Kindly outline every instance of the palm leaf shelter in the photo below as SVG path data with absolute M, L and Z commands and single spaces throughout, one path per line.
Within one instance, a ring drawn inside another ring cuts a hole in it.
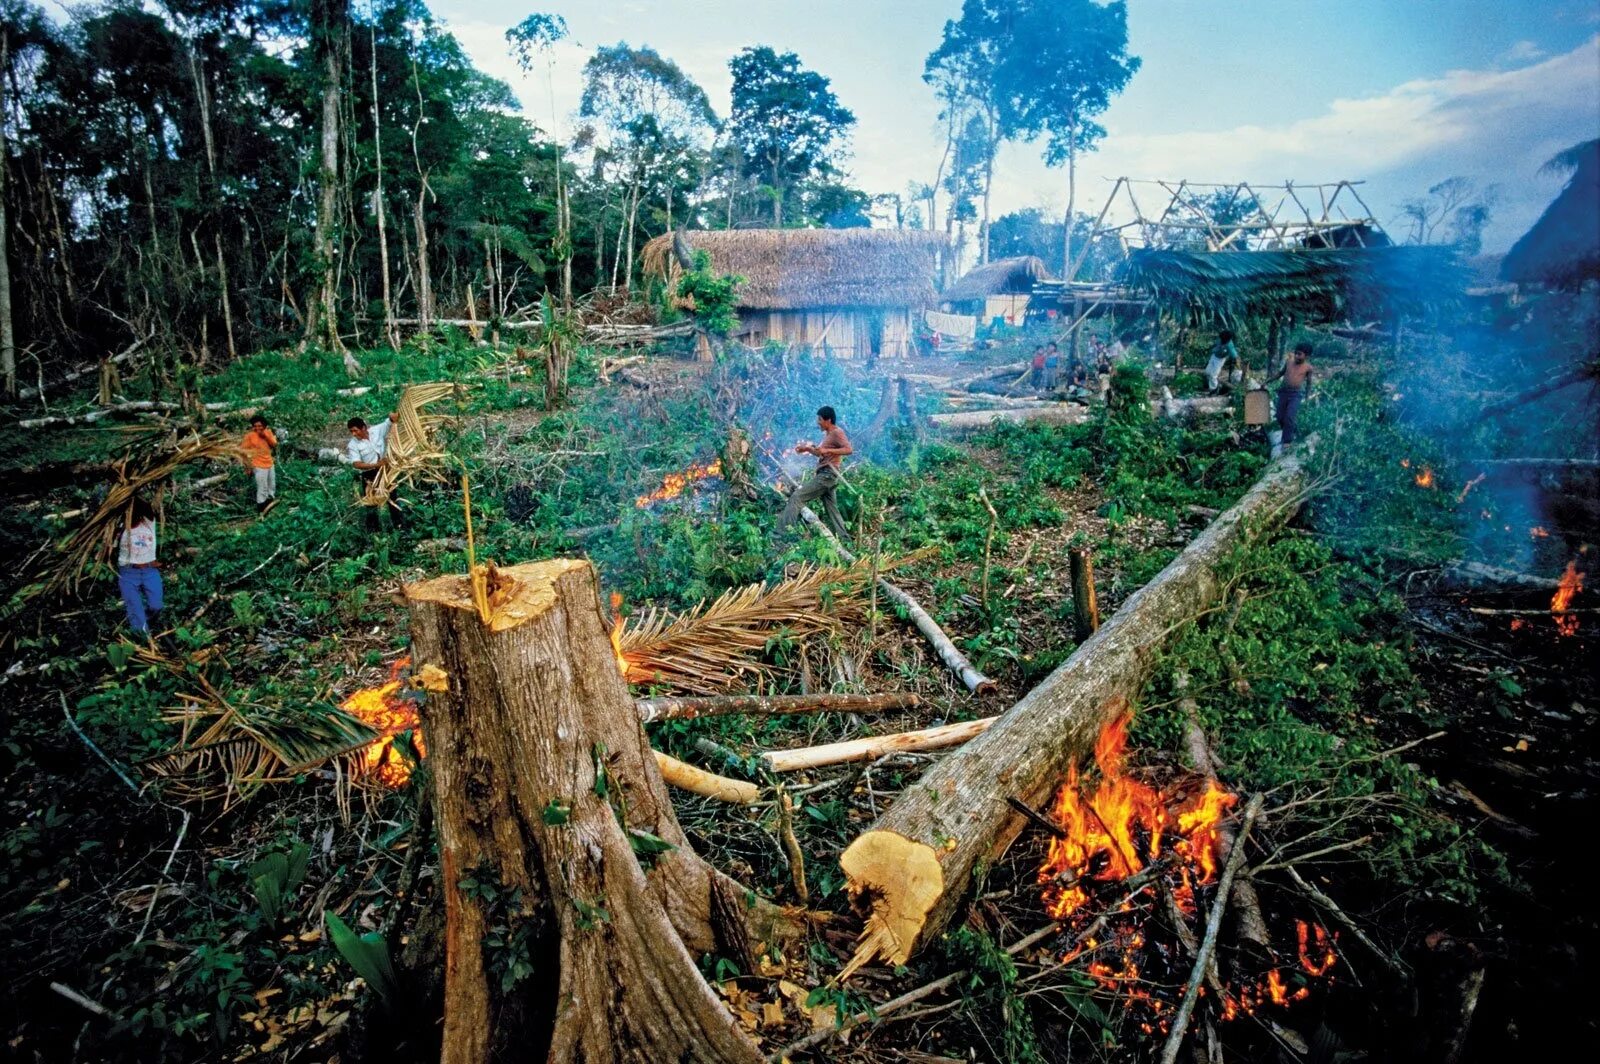
M 937 298 L 934 282 L 938 253 L 945 243 L 941 234 L 916 230 L 842 229 L 687 230 L 656 237 L 642 249 L 645 272 L 674 285 L 683 268 L 673 242 L 680 239 L 690 253 L 704 251 L 709 255 L 712 272 L 741 278 L 736 294 L 739 325 L 733 335 L 751 345 L 772 341 L 842 357 L 903 357 L 911 354 L 918 318 Z

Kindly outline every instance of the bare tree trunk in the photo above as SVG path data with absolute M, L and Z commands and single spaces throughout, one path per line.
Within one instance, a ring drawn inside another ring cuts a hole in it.
M 1069 282 L 1073 279 L 1071 275 L 1073 243 L 1072 234 L 1075 206 L 1076 182 L 1076 157 L 1075 128 L 1069 128 L 1069 142 L 1067 154 L 1068 174 L 1068 197 L 1064 222 L 1063 245 L 1063 280 Z
M 8 153 L 4 131 L 5 107 L 4 78 L 0 76 L 0 382 L 7 397 L 15 396 L 17 391 L 15 340 L 9 271 L 8 226 L 6 196 L 6 176 Z M 7 33 L 0 33 L 0 75 L 9 68 L 9 39 Z
M 424 102 L 420 87 L 420 78 L 415 57 L 412 56 L 413 80 L 417 101 L 417 116 L 412 128 L 413 157 L 419 181 L 414 203 L 414 222 L 416 246 L 418 318 L 425 344 L 434 310 L 430 267 L 428 257 L 428 238 L 424 210 L 425 201 L 430 192 L 428 179 L 430 171 L 421 164 L 417 141 L 421 125 L 424 119 Z
M 624 274 L 624 290 L 630 292 L 635 250 L 636 221 L 640 200 L 641 177 L 636 173 L 632 188 L 630 192 L 627 225 L 626 251 L 627 256 Z
M 984 183 L 982 202 L 982 223 L 980 257 L 980 265 L 990 262 L 991 197 L 995 158 L 998 144 L 996 136 L 997 122 L 991 110 L 986 117 L 988 141 L 986 148 Z
M 399 349 L 399 338 L 394 320 L 386 223 L 386 203 L 384 194 L 381 122 L 378 100 L 378 88 L 376 58 L 376 28 L 374 23 L 370 31 L 370 72 L 372 103 L 371 110 L 374 129 L 374 149 L 376 172 L 376 181 L 373 196 L 373 205 L 379 241 L 381 280 L 381 294 L 384 317 L 385 338 L 392 349 Z
M 1220 592 L 1214 567 L 1237 545 L 1264 533 L 1297 511 L 1306 475 L 1297 452 L 1274 464 L 1238 504 L 1221 516 L 1153 580 L 1133 596 L 1062 665 L 976 739 L 925 774 L 916 786 L 904 789 L 890 810 L 840 856 L 850 894 L 872 910 L 850 970 L 878 956 L 899 964 L 942 931 L 961 906 L 978 862 L 995 860 L 1020 832 L 1025 822 L 1005 800 L 1010 797 L 1037 808 L 1067 776 L 1069 766 L 1088 752 L 1104 727 L 1129 710 L 1164 639 L 1212 602 Z
M 429 692 L 426 709 L 446 918 L 442 1062 L 474 1064 L 510 1057 L 561 1064 L 651 1061 L 757 1064 L 761 1054 L 697 971 L 693 951 L 728 946 L 707 939 L 720 925 L 736 938 L 748 933 L 744 894 L 694 855 L 682 833 L 612 651 L 589 562 L 557 560 L 491 571 L 481 607 L 466 576 L 448 576 L 406 587 L 416 661 L 441 668 L 445 680 Z M 503 939 L 519 945 L 527 974 L 506 974 L 507 957 L 484 943 L 487 931 L 499 925 Z
M 331 352 L 341 349 L 337 318 L 337 296 L 334 258 L 338 192 L 341 94 L 340 39 L 348 21 L 347 0 L 315 0 L 312 9 L 312 46 L 318 58 L 322 79 L 321 109 L 319 130 L 318 207 L 314 240 L 314 254 L 318 276 L 316 292 L 308 300 L 305 342 L 322 341 Z

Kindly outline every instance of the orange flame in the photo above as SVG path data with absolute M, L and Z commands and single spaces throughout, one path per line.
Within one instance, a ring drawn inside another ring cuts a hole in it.
M 636 508 L 644 508 L 656 503 L 677 498 L 691 483 L 711 477 L 720 477 L 722 473 L 721 461 L 718 459 L 706 464 L 694 464 L 680 472 L 667 473 L 661 487 L 652 492 L 641 495 L 636 498 Z
M 1325 975 L 1336 963 L 1337 957 L 1330 936 L 1320 924 L 1309 924 L 1303 920 L 1297 920 L 1297 936 L 1298 954 L 1302 968 L 1311 976 L 1318 977 Z
M 1579 627 L 1579 621 L 1577 615 L 1568 611 L 1575 596 L 1583 588 L 1583 573 L 1576 568 L 1576 559 L 1572 559 L 1567 565 L 1559 586 L 1551 601 L 1551 611 L 1554 617 L 1559 635 L 1568 636 L 1575 635 Z
M 1065 918 L 1088 901 L 1089 893 L 1080 883 L 1084 879 L 1116 881 L 1128 878 L 1161 854 L 1164 835 L 1175 825 L 1179 836 L 1174 849 L 1199 872 L 1199 882 L 1209 882 L 1216 872 L 1219 820 L 1238 798 L 1213 783 L 1172 818 L 1165 795 L 1124 772 L 1124 758 L 1130 714 L 1124 714 L 1105 728 L 1097 740 L 1094 757 L 1102 776 L 1092 796 L 1083 792 L 1078 769 L 1073 765 L 1052 809 L 1056 823 L 1064 829 L 1065 836 L 1053 839 L 1037 877 L 1044 886 L 1044 902 L 1052 918 Z
M 1538 539 L 1548 538 L 1549 534 L 1548 530 L 1541 526 L 1534 526 L 1529 529 L 1529 534 L 1531 538 Z
M 628 680 L 630 664 L 624 653 L 622 646 L 622 637 L 625 625 L 625 620 L 621 610 L 623 603 L 623 596 L 617 592 L 611 592 L 610 601 L 613 618 L 609 636 L 616 662 L 624 681 Z
M 411 776 L 412 766 L 408 758 L 395 749 L 394 741 L 397 736 L 408 731 L 412 733 L 412 742 L 418 754 L 426 756 L 426 749 L 415 702 L 403 697 L 402 670 L 411 664 L 409 657 L 402 657 L 392 664 L 390 681 L 379 686 L 356 691 L 341 704 L 341 708 L 377 731 L 380 736 L 361 750 L 356 775 L 374 777 L 381 785 L 394 789 L 404 786 Z
M 1417 486 L 1424 488 L 1431 489 L 1435 487 L 1435 481 L 1433 472 L 1429 466 L 1424 466 L 1421 473 L 1415 475 L 1414 480 Z

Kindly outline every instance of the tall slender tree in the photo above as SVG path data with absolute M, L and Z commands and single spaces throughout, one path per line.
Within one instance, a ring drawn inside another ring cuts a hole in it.
M 1077 161 L 1083 152 L 1092 150 L 1107 131 L 1096 120 L 1139 70 L 1141 59 L 1128 53 L 1126 0 L 1003 0 L 994 0 L 995 15 L 988 27 L 999 42 L 994 69 L 999 125 L 1007 133 L 1027 140 L 1046 139 L 1045 162 L 1067 167 L 1067 204 L 1063 235 L 1063 276 L 1069 279 L 1074 265 L 1072 220 L 1076 204 Z
M 341 97 L 343 81 L 341 60 L 346 51 L 346 37 L 350 24 L 348 0 L 311 0 L 310 43 L 320 81 L 318 204 L 314 243 L 315 271 L 315 292 L 307 300 L 308 308 L 305 341 L 320 341 L 330 350 L 342 350 L 337 308 L 337 277 L 335 259 L 337 253 L 338 197 L 340 186 L 340 141 Z
M 996 73 L 1000 52 L 1008 34 L 1006 5 L 1000 0 L 964 0 L 961 19 L 946 21 L 940 45 L 926 59 L 923 80 L 933 86 L 941 102 L 941 116 L 946 126 L 946 159 L 959 136 L 969 149 L 980 148 L 981 192 L 979 216 L 979 262 L 988 262 L 990 257 L 991 199 L 997 152 L 1003 139 Z

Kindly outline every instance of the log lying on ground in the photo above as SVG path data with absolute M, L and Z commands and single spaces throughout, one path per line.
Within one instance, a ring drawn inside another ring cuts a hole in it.
M 444 1007 L 440 1059 L 447 1064 L 479 1064 L 494 1059 L 541 1059 L 557 1064 L 638 1060 L 756 1063 L 760 1052 L 697 971 L 695 955 L 709 950 L 744 958 L 777 944 L 775 910 L 705 864 L 687 844 L 614 658 L 591 564 L 564 559 L 488 571 L 481 586 L 461 574 L 406 586 L 415 661 L 440 668 L 445 682 L 431 688 L 424 708 L 440 853 L 439 888 L 444 898 Z M 515 988 L 507 990 L 483 941 L 492 923 L 507 920 L 540 962 Z M 467 890 L 460 885 L 469 876 L 491 889 Z M 647 872 L 635 852 L 652 855 Z
M 861 738 L 817 746 L 762 753 L 760 757 L 774 772 L 787 772 L 877 758 L 893 753 L 922 752 L 944 749 L 967 742 L 986 731 L 999 718 L 990 717 L 971 721 L 943 725 L 916 731 Z
M 841 858 L 851 895 L 870 910 L 856 960 L 880 959 L 901 964 L 919 947 L 938 936 L 961 905 L 978 862 L 995 860 L 1026 824 L 1005 800 L 1010 796 L 1036 808 L 1045 804 L 1076 761 L 1088 753 L 1104 727 L 1123 713 L 1138 694 L 1154 658 L 1169 634 L 1213 603 L 1220 593 L 1215 568 L 1232 550 L 1282 523 L 1298 509 L 1306 479 L 1300 447 L 1273 464 L 1245 497 L 1207 528 L 1151 582 L 1134 594 L 1066 662 L 1001 716 L 986 732 L 927 772 L 916 786 L 906 788 L 889 811 L 850 845 Z M 938 864 L 939 886 L 931 900 L 922 900 L 919 887 L 909 887 L 875 852 L 907 847 Z
M 1477 590 L 1501 588 L 1548 591 L 1557 589 L 1560 585 L 1560 580 L 1464 560 L 1449 563 L 1440 571 L 1440 581 L 1447 585 Z
M 1053 403 L 1044 406 L 1022 407 L 975 411 L 964 411 L 931 415 L 928 420 L 935 427 L 955 431 L 986 429 L 996 421 L 1017 423 L 1039 421 L 1051 424 L 1080 424 L 1090 417 L 1090 407 L 1072 403 Z M 1204 396 L 1200 397 L 1151 401 L 1152 414 L 1161 417 L 1176 418 L 1191 415 L 1226 414 L 1232 409 L 1228 397 Z
M 841 694 L 794 695 L 741 695 L 650 698 L 635 700 L 635 708 L 642 722 L 742 714 L 773 715 L 838 712 L 845 713 L 870 713 L 915 708 L 921 705 L 921 697 L 913 693 L 889 693 L 873 695 Z
M 1542 397 L 1580 383 L 1600 380 L 1600 359 L 1578 365 L 1535 386 L 1506 399 L 1486 405 L 1468 424 L 1476 425 L 1486 420 L 1502 416 Z
M 654 757 L 666 784 L 707 797 L 735 804 L 749 805 L 759 800 L 760 790 L 756 784 L 720 776 L 674 758 L 655 750 Z

